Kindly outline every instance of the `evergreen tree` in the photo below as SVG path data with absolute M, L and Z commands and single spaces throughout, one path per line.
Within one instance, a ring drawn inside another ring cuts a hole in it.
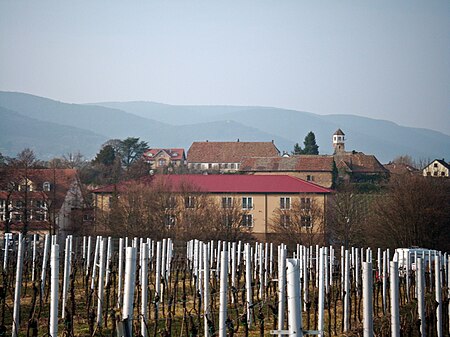
M 299 155 L 303 153 L 303 151 L 298 143 L 296 143 L 294 147 L 294 149 L 293 154 L 295 155 Z
M 303 148 L 302 154 L 318 155 L 319 153 L 319 149 L 318 151 L 319 146 L 316 143 L 315 135 L 311 130 L 307 135 L 304 140 L 304 150 Z
M 141 141 L 137 138 L 132 137 L 128 137 L 120 143 L 118 152 L 122 162 L 122 165 L 127 168 L 134 162 L 139 159 L 148 148 L 147 142 Z
M 96 156 L 93 162 L 95 164 L 102 164 L 108 166 L 112 165 L 113 164 L 116 157 L 116 153 L 114 147 L 111 145 L 105 145 L 99 152 Z

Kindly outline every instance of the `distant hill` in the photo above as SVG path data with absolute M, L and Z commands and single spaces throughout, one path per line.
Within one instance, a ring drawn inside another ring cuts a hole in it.
M 42 121 L 30 118 L 13 111 L 0 107 L 0 152 L 5 155 L 10 156 L 14 156 L 25 148 L 31 148 L 40 159 L 50 159 L 56 156 L 61 156 L 70 153 L 75 153 L 79 151 L 85 155 L 91 157 L 97 152 L 99 147 L 108 139 L 105 136 L 99 135 L 90 131 L 49 122 Z
M 171 125 L 139 116 L 117 109 L 93 105 L 71 104 L 56 101 L 28 94 L 9 92 L 0 92 L 0 106 L 19 113 L 24 117 L 60 126 L 62 130 L 68 131 L 61 126 L 69 126 L 76 130 L 83 130 L 88 134 L 97 133 L 102 140 L 117 138 L 122 139 L 132 136 L 148 142 L 151 147 L 180 147 L 188 149 L 193 141 L 200 140 L 235 140 L 239 138 L 244 141 L 274 140 L 279 147 L 291 148 L 291 141 L 275 134 L 268 133 L 233 121 L 217 121 L 184 126 L 176 125 Z M 47 134 L 42 133 L 32 133 L 26 142 L 19 141 L 14 133 L 10 133 L 1 139 L 0 152 L 9 155 L 15 155 L 18 144 L 29 144 L 22 147 L 30 147 L 34 144 L 36 153 L 45 153 L 49 156 L 59 156 L 63 154 L 57 148 L 43 145 L 49 143 L 41 141 L 47 139 Z M 97 147 L 94 153 L 89 145 L 79 150 L 87 156 L 92 157 L 100 148 L 101 143 L 93 143 Z M 76 144 L 73 140 L 68 143 L 63 143 L 69 138 L 65 137 L 58 140 L 60 147 L 69 148 Z M 76 131 L 67 133 L 78 135 Z M 35 137 L 36 142 L 32 142 Z
M 2 113 L 0 125 L 0 152 L 9 155 L 14 155 L 25 147 L 31 147 L 42 157 L 60 156 L 65 153 L 79 151 L 91 158 L 99 149 L 101 144 L 107 139 L 132 137 L 139 137 L 153 147 L 181 147 L 187 150 L 194 141 L 233 141 L 239 139 L 243 141 L 274 141 L 280 151 L 292 151 L 295 142 L 302 143 L 305 136 L 310 130 L 315 133 L 320 153 L 325 154 L 332 153 L 331 136 L 338 127 L 346 133 L 346 149 L 360 151 L 377 156 L 380 161 L 387 162 L 397 156 L 407 154 L 417 159 L 438 158 L 450 159 L 450 136 L 436 131 L 401 126 L 389 121 L 373 119 L 351 115 L 322 115 L 306 112 L 267 107 L 223 106 L 180 106 L 149 102 L 115 102 L 84 104 L 70 104 L 28 94 L 11 92 L 0 92 L 0 105 Z
M 294 144 L 298 141 L 301 145 L 305 136 L 310 130 L 314 132 L 321 153 L 332 153 L 331 136 L 337 128 L 341 128 L 346 134 L 346 149 L 360 151 L 370 154 L 374 154 L 383 162 L 387 162 L 399 155 L 408 154 L 418 159 L 437 158 L 450 158 L 450 136 L 434 130 L 405 127 L 386 120 L 379 120 L 352 115 L 320 115 L 307 112 L 267 107 L 211 106 L 180 106 L 149 102 L 109 102 L 96 104 L 117 108 L 145 117 L 150 118 L 174 125 L 198 123 L 202 121 L 210 122 L 224 120 L 234 121 L 267 132 L 281 136 Z M 280 149 L 290 151 L 292 147 L 279 146 Z

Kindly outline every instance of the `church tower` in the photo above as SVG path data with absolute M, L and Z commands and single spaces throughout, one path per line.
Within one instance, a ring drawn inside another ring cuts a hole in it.
M 345 152 L 345 135 L 341 129 L 338 129 L 333 135 L 333 142 L 334 154 L 341 153 Z

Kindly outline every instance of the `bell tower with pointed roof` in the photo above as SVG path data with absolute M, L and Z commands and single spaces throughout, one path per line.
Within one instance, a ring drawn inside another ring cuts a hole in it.
M 341 153 L 345 152 L 345 135 L 343 131 L 339 128 L 333 135 L 333 142 L 334 154 Z

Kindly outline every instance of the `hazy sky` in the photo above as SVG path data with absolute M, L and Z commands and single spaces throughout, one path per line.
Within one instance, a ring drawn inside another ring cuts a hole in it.
M 323 114 L 346 113 L 391 120 L 403 125 L 431 128 L 450 134 L 450 0 L 367 0 L 339 0 L 214 1 L 105 1 L 46 1 L 0 0 L 0 90 L 27 92 L 67 102 L 146 100 L 174 104 L 211 104 L 271 106 L 289 108 Z

